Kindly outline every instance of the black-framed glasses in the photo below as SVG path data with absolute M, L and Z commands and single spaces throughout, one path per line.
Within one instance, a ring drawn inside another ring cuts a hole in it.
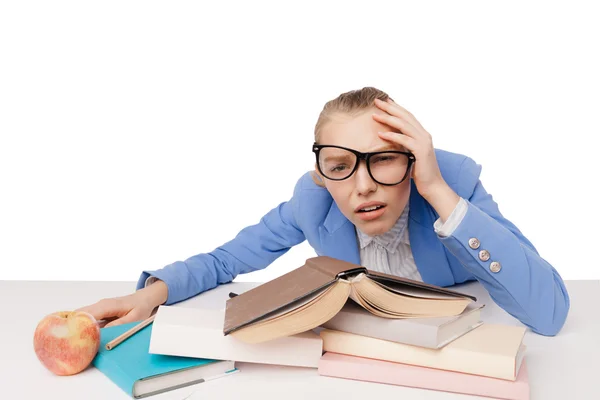
M 374 181 L 382 185 L 389 186 L 397 185 L 405 180 L 409 174 L 410 169 L 415 160 L 414 154 L 408 152 L 389 150 L 363 153 L 356 150 L 334 145 L 320 145 L 314 142 L 312 150 L 315 154 L 318 169 L 321 174 L 328 179 L 336 181 L 347 179 L 357 170 L 360 160 L 364 160 L 369 174 Z

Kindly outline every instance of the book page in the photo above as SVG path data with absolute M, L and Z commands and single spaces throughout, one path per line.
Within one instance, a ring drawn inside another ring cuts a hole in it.
M 371 303 L 367 298 L 362 297 L 358 291 L 352 286 L 350 294 L 350 299 L 363 308 L 371 313 L 380 317 L 391 319 L 401 319 L 418 318 L 429 317 L 426 315 L 417 315 L 402 313 L 398 313 L 391 310 L 387 310 L 380 307 L 375 304 Z
M 518 376 L 519 372 L 524 360 L 526 352 L 526 345 L 522 344 L 520 347 L 516 357 L 515 376 Z
M 353 280 L 352 285 L 361 298 L 368 301 L 372 307 L 375 307 L 383 312 L 388 312 L 392 318 L 394 317 L 410 315 L 421 317 L 442 317 L 446 316 L 457 315 L 463 312 L 465 307 L 472 301 L 469 298 L 463 297 L 413 296 L 404 294 L 402 289 L 402 291 L 389 290 L 386 286 L 367 277 Z
M 286 336 L 292 335 L 314 329 L 335 316 L 341 309 L 348 300 L 350 289 L 350 285 L 345 279 L 339 279 L 336 283 L 332 285 L 314 300 L 299 307 L 292 308 L 289 312 L 280 315 L 251 325 L 232 332 L 231 335 L 238 339 L 247 343 L 259 343 Z
M 395 293 L 417 298 L 441 299 L 454 300 L 462 299 L 461 297 L 430 291 L 426 289 L 415 287 L 394 282 L 386 280 L 380 280 L 379 278 L 370 276 L 369 279 L 376 283 L 383 288 Z

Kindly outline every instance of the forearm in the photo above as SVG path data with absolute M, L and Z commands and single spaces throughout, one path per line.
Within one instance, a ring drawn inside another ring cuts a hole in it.
M 210 253 L 204 253 L 193 256 L 183 261 L 177 261 L 158 270 L 150 271 L 143 271 L 138 281 L 137 287 L 148 289 L 160 282 L 164 283 L 168 288 L 164 304 L 169 305 L 180 302 L 212 288 L 219 284 L 232 281 L 239 272 L 248 272 L 240 268 L 240 263 L 236 263 L 235 259 L 219 248 Z M 154 283 L 146 285 L 148 278 L 152 279 Z M 154 299 L 159 300 L 158 293 Z
M 163 280 L 157 280 L 149 285 L 143 288 L 138 291 L 139 295 L 143 297 L 147 303 L 153 308 L 166 303 L 168 296 L 168 286 Z
M 441 182 L 441 183 L 430 189 L 428 193 L 423 194 L 423 196 L 427 202 L 431 205 L 438 214 L 442 223 L 446 222 L 458 203 L 460 199 L 457 193 L 452 190 L 445 182 Z
M 286 252 L 292 246 L 302 242 L 305 238 L 301 230 L 296 226 L 292 211 L 292 204 L 289 202 L 281 204 L 270 211 L 257 224 L 249 226 L 241 230 L 235 238 L 210 252 L 198 254 L 183 261 L 178 261 L 154 271 L 143 271 L 137 283 L 138 290 L 146 285 L 146 280 L 150 277 L 156 278 L 166 283 L 168 290 L 164 304 L 169 305 L 182 301 L 224 283 L 230 282 L 239 274 L 247 273 L 264 268 Z M 155 300 L 164 300 L 157 292 Z M 165 295 L 161 290 L 160 294 Z
M 439 237 L 442 242 L 457 258 L 486 288 L 494 301 L 506 311 L 536 332 L 545 335 L 555 335 L 563 325 L 569 310 L 569 298 L 563 282 L 556 270 L 531 247 L 527 243 L 518 230 L 501 216 L 492 217 L 473 204 L 468 202 L 468 209 L 461 223 L 449 237 Z

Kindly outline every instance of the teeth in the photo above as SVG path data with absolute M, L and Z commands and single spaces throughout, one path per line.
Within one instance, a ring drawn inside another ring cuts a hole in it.
M 371 211 L 379 208 L 382 206 L 371 206 L 373 207 L 369 207 L 361 209 L 361 211 Z

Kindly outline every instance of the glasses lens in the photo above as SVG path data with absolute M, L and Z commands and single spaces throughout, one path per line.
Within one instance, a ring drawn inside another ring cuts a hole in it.
M 374 155 L 370 158 L 370 169 L 374 179 L 379 182 L 385 184 L 395 184 L 400 182 L 404 177 L 407 171 L 409 160 L 407 155 L 395 153 L 389 153 L 381 153 Z
M 339 180 L 347 178 L 353 170 L 357 161 L 356 155 L 344 149 L 325 147 L 320 150 L 319 155 L 319 166 L 324 176 L 330 179 Z

